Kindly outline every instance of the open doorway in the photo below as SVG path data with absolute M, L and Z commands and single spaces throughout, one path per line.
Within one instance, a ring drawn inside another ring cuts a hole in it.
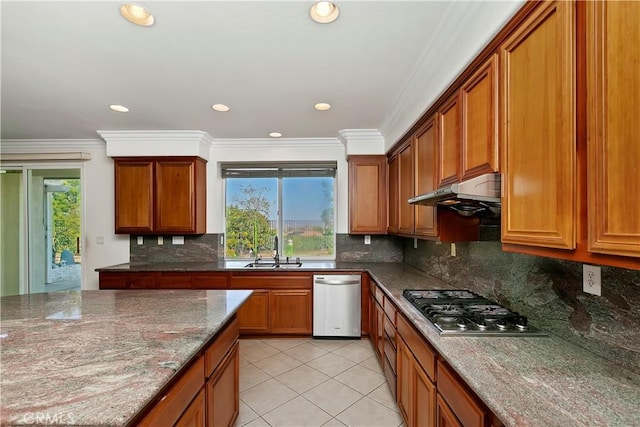
M 0 242 L 0 296 L 81 289 L 82 263 L 81 231 L 82 227 L 81 172 L 80 168 L 54 168 L 21 166 L 12 168 L 3 167 L 0 180 L 2 195 L 0 207 L 0 228 L 2 228 L 2 238 Z

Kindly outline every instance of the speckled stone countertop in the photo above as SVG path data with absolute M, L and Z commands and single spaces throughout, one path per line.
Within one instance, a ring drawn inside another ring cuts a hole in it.
M 38 424 L 123 426 L 148 403 L 184 364 L 188 362 L 236 311 L 249 296 L 252 291 L 195 291 L 157 291 L 104 291 L 58 292 L 0 298 L 1 312 L 0 336 L 2 372 L 0 376 L 0 417 L 2 425 Z
M 640 426 L 640 376 L 553 335 L 546 337 L 441 337 L 429 323 L 402 295 L 403 289 L 433 289 L 452 288 L 448 284 L 429 276 L 410 266 L 400 263 L 350 263 L 339 262 L 322 264 L 304 263 L 302 270 L 368 271 L 398 307 L 440 354 L 447 361 L 506 426 L 537 426 L 546 427 L 563 426 Z M 230 270 L 257 271 L 232 264 L 208 263 L 134 264 L 126 264 L 97 270 L 102 271 L 225 271 Z
M 402 297 L 402 290 L 409 288 L 452 288 L 446 284 L 403 264 L 363 264 L 362 268 L 366 269 L 423 335 L 497 416 L 508 426 L 586 426 L 640 426 L 640 376 L 553 335 L 546 337 L 441 337 L 424 317 L 407 301 Z

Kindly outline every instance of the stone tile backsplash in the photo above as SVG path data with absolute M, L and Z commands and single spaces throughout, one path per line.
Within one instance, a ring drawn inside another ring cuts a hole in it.
M 418 248 L 414 250 L 413 239 L 403 239 L 404 262 L 448 283 L 475 291 L 529 317 L 532 323 L 543 329 L 636 372 L 640 372 L 640 271 L 610 267 L 602 267 L 602 296 L 595 296 L 582 292 L 582 263 L 504 252 L 499 242 L 470 242 L 456 243 L 457 256 L 452 258 L 449 244 L 439 244 L 429 241 L 419 241 Z
M 224 245 L 220 243 L 220 237 L 223 234 L 206 234 L 192 236 L 184 235 L 184 244 L 175 246 L 172 242 L 172 236 L 163 236 L 163 245 L 158 245 L 158 236 L 143 236 L 144 241 L 142 245 L 137 244 L 137 236 L 132 235 L 130 238 L 130 262 L 215 262 L 224 258 Z
M 341 262 L 402 262 L 403 254 L 402 239 L 393 236 L 379 235 L 371 235 L 371 240 L 370 244 L 364 244 L 364 235 L 336 234 L 336 261 Z

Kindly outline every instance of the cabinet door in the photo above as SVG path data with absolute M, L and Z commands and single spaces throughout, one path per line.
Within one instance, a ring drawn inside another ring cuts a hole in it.
M 204 391 L 200 390 L 194 399 L 189 405 L 176 423 L 176 427 L 205 427 L 205 404 Z
M 399 225 L 399 205 L 400 201 L 399 196 L 399 156 L 394 156 L 389 159 L 388 164 L 388 221 L 387 232 L 394 234 L 398 233 Z
M 157 160 L 156 165 L 156 199 L 155 204 L 156 232 L 175 232 L 194 233 L 196 228 L 195 219 L 195 162 L 191 160 L 184 161 L 168 160 Z
M 115 233 L 135 234 L 152 232 L 154 228 L 153 218 L 154 192 L 154 174 L 153 161 L 147 160 L 114 159 L 115 173 Z
M 438 393 L 437 398 L 437 412 L 436 427 L 466 427 L 461 424 L 457 419 L 447 404 L 442 397 Z
M 275 334 L 310 334 L 312 331 L 312 305 L 311 290 L 275 290 L 270 292 L 270 302 L 271 332 Z
M 640 257 L 640 215 L 637 211 L 640 202 L 640 88 L 640 2 L 591 1 L 587 3 L 587 85 L 588 107 L 587 112 L 588 134 L 588 242 L 588 251 L 605 254 Z
M 429 379 L 424 370 L 414 361 L 413 378 L 413 401 L 415 404 L 412 408 L 412 415 L 415 427 L 434 427 L 436 419 L 436 387 Z
M 269 332 L 269 292 L 265 290 L 255 290 L 238 311 L 239 326 L 241 334 L 251 334 L 255 333 L 262 334 Z
M 473 74 L 461 88 L 461 97 L 462 119 L 461 133 L 462 145 L 461 149 L 462 171 L 462 181 L 485 173 L 498 172 L 498 84 L 497 80 L 498 66 L 498 55 L 494 54 Z
M 412 402 L 414 395 L 412 387 L 413 365 L 412 356 L 403 340 L 398 338 L 397 357 L 397 404 L 406 426 L 411 427 L 416 426 L 412 417 L 412 406 L 416 403 Z
M 437 113 L 438 117 L 439 130 L 438 137 L 439 140 L 438 187 L 453 183 L 458 182 L 460 178 L 460 111 L 459 94 L 457 93 L 452 97 L 439 108 Z
M 354 234 L 360 233 L 365 234 L 386 234 L 387 225 L 386 164 L 386 156 L 349 156 L 349 233 Z
M 437 179 L 437 134 L 436 115 L 415 134 L 413 141 L 415 158 L 415 195 L 421 195 L 436 189 Z M 415 211 L 415 234 L 422 236 L 430 236 L 434 237 L 438 235 L 437 224 L 437 215 L 436 207 L 428 206 L 418 205 L 414 207 Z
M 206 385 L 207 397 L 207 426 L 224 426 L 229 427 L 233 425 L 239 413 L 239 353 L 238 351 L 239 345 L 236 341 L 232 349 L 223 361 L 213 373 Z
M 542 3 L 523 24 L 519 26 L 500 48 L 502 97 L 501 102 L 503 158 L 502 170 L 503 174 L 502 242 L 566 249 L 574 249 L 576 244 L 575 224 L 576 220 L 576 165 L 574 71 L 575 43 L 574 2 L 549 1 Z
M 399 233 L 413 235 L 414 231 L 414 206 L 409 204 L 407 200 L 414 196 L 414 175 L 413 144 L 408 144 L 398 153 L 399 163 Z

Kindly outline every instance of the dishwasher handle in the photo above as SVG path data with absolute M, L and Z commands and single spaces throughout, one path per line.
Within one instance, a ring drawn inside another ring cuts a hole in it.
M 355 279 L 339 280 L 332 280 L 324 278 L 318 277 L 314 279 L 314 284 L 333 285 L 357 285 L 361 283 L 360 279 L 359 277 Z

